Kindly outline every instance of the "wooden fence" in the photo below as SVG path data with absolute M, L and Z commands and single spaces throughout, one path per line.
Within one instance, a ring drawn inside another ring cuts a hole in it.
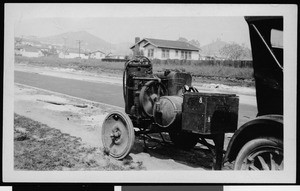
M 252 61 L 244 60 L 172 60 L 174 59 L 165 60 L 153 59 L 152 62 L 153 64 L 164 65 L 187 65 L 193 65 L 212 66 L 228 66 L 238 68 L 252 68 Z

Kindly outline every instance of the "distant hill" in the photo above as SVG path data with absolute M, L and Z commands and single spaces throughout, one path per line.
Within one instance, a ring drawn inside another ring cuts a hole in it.
M 130 48 L 132 45 L 132 43 L 128 42 L 122 42 L 124 43 L 113 44 L 113 48 L 112 53 L 122 55 L 128 55 L 132 53 L 132 50 Z
M 60 45 L 64 45 L 64 42 L 66 42 L 66 46 L 72 48 L 78 47 L 78 40 L 82 41 L 81 42 L 81 47 L 84 49 L 89 49 L 93 50 L 98 49 L 109 49 L 112 45 L 104 40 L 101 39 L 85 31 L 79 31 L 77 32 L 70 32 L 64 33 L 57 35 L 39 38 L 37 40 L 41 41 L 43 43 L 55 44 Z
M 206 56 L 215 56 L 222 57 L 222 56 L 219 51 L 220 50 L 226 45 L 229 44 L 229 43 L 222 41 L 219 39 L 217 39 L 217 40 L 209 44 L 205 45 L 199 48 L 202 50 L 200 50 L 200 54 Z
M 81 42 L 81 48 L 84 50 L 88 50 L 92 51 L 96 50 L 100 50 L 106 53 L 121 54 L 123 55 L 131 53 L 129 48 L 131 44 L 129 43 L 112 44 L 100 38 L 85 31 L 80 31 L 76 32 L 70 32 L 64 33 L 57 35 L 39 38 L 37 38 L 37 40 L 43 43 L 47 43 L 55 45 L 59 45 L 63 46 L 65 42 L 68 48 L 78 48 L 79 44 L 78 45 L 78 40 L 82 41 Z

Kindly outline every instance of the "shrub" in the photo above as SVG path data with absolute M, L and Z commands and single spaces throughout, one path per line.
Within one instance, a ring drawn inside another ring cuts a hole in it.
M 253 79 L 252 61 L 237 61 L 227 60 L 223 61 L 219 60 L 199 60 L 195 61 L 185 60 L 164 60 L 152 59 L 153 68 L 154 72 L 163 71 L 167 69 L 182 71 L 189 73 L 195 76 L 218 77 L 232 78 L 247 79 Z M 95 59 L 65 59 L 54 57 L 48 57 L 30 58 L 19 56 L 15 56 L 15 63 L 26 63 L 31 65 L 35 65 L 51 67 L 71 68 L 77 70 L 84 70 L 86 71 L 100 73 L 104 70 L 108 72 L 117 72 L 121 73 L 124 69 L 124 65 L 125 61 L 121 62 L 113 62 L 107 61 L 107 62 Z

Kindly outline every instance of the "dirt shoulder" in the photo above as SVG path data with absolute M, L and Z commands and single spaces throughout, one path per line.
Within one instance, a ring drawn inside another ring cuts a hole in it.
M 213 165 L 212 156 L 209 150 L 198 144 L 193 150 L 186 151 L 175 148 L 172 144 L 162 145 L 152 141 L 148 141 L 148 146 L 155 146 L 145 152 L 142 138 L 137 137 L 131 152 L 128 157 L 121 161 L 106 156 L 102 151 L 102 144 L 100 139 L 102 122 L 108 113 L 119 108 L 75 98 L 61 94 L 46 91 L 22 85 L 16 84 L 14 88 L 15 92 L 14 102 L 15 120 L 15 169 L 18 170 L 119 170 L 211 170 Z M 226 147 L 228 143 L 229 137 L 226 138 Z M 225 169 L 230 169 L 230 167 L 225 167 Z M 165 139 L 168 140 L 167 134 Z
M 17 170 L 37 170 L 41 171 L 50 170 L 139 170 L 143 169 L 142 163 L 136 163 L 131 160 L 117 161 L 112 159 L 104 154 L 100 147 L 93 147 L 83 143 L 81 139 L 66 133 L 62 133 L 60 130 L 53 128 L 41 123 L 16 114 L 14 116 L 14 168 Z
M 107 113 L 114 108 L 94 103 L 88 103 L 81 100 L 75 99 L 65 96 L 27 87 L 22 85 L 15 85 L 15 95 L 14 142 L 14 166 L 16 170 L 111 170 L 139 170 L 144 168 L 141 162 L 130 160 L 118 161 L 106 156 L 102 150 L 102 145 L 101 141 L 97 136 L 104 118 Z

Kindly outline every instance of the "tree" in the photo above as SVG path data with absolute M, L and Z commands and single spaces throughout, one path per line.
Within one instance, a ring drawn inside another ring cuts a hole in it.
M 16 47 L 22 44 L 23 39 L 23 35 L 22 37 L 15 37 L 15 47 Z
M 193 40 L 189 41 L 189 43 L 197 47 L 198 48 L 200 48 L 200 42 L 197 40 L 191 39 Z
M 56 48 L 52 47 L 49 49 L 42 49 L 41 52 L 42 52 L 44 56 L 57 56 L 57 52 Z
M 200 48 L 200 44 L 198 40 L 195 40 L 193 39 L 189 41 L 189 40 L 183 37 L 179 37 L 179 39 L 177 41 L 185 42 L 195 46 L 198 48 Z
M 187 39 L 183 37 L 178 37 L 180 38 L 176 41 L 187 42 L 189 41 Z
M 220 54 L 228 58 L 228 59 L 235 60 L 241 60 L 246 58 L 250 58 L 251 57 L 251 53 L 250 49 L 244 46 L 242 46 L 236 43 L 226 44 L 223 48 L 220 49 Z

